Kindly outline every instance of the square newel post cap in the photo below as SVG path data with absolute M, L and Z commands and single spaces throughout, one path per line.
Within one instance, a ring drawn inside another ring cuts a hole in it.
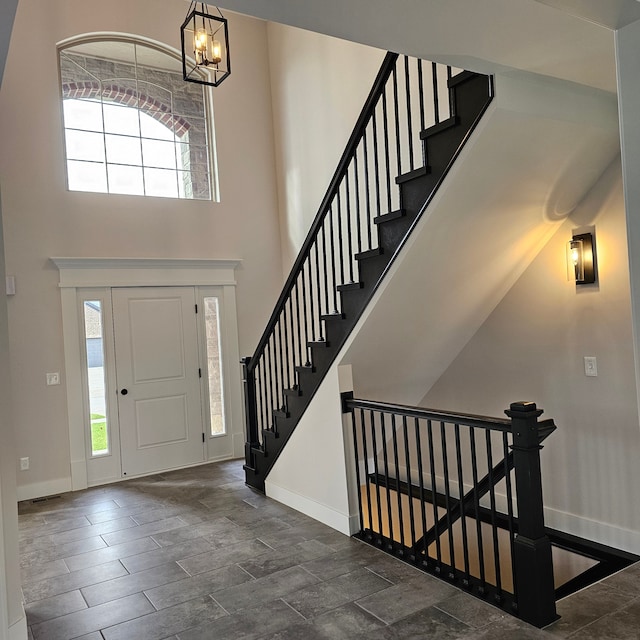
M 504 411 L 506 415 L 512 418 L 529 418 L 534 416 L 537 417 L 543 414 L 543 410 L 538 410 L 536 403 L 527 401 L 518 401 L 511 404 L 509 409 Z
M 510 418 L 512 423 L 513 445 L 514 449 L 539 449 L 540 445 L 538 435 L 538 418 L 544 411 L 537 409 L 535 402 L 520 401 L 511 404 L 509 409 L 504 412 Z

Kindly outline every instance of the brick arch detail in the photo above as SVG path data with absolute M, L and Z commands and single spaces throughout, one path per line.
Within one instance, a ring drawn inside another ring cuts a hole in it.
M 122 105 L 137 108 L 174 131 L 177 136 L 183 137 L 191 127 L 190 123 L 182 117 L 173 115 L 168 105 L 143 93 L 138 93 L 133 89 L 123 87 L 117 84 L 101 84 L 97 82 L 72 82 L 62 84 L 62 94 L 64 99 L 84 99 L 95 98 Z

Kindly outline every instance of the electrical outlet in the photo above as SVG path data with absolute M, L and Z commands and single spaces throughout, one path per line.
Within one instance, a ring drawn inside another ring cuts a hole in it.
M 30 466 L 30 461 L 29 457 L 24 457 L 20 458 L 20 470 L 23 471 L 29 470 Z
M 47 385 L 51 386 L 52 385 L 59 385 L 60 383 L 60 376 L 59 372 L 56 372 L 52 373 L 47 373 L 46 376 Z
M 597 369 L 597 361 L 595 356 L 585 356 L 584 361 L 585 375 L 589 377 L 597 377 L 598 374 Z

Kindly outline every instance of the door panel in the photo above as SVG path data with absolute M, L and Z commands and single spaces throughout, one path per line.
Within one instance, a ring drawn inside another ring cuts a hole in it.
M 188 465 L 203 461 L 204 457 L 194 289 L 187 287 L 171 288 L 128 288 L 112 290 L 113 305 L 118 403 L 123 475 L 136 475 Z

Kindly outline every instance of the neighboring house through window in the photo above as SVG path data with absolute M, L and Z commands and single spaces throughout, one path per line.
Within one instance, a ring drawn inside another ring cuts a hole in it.
M 115 39 L 98 40 L 90 39 L 67 44 L 59 50 L 61 93 L 63 104 L 68 190 L 210 200 L 216 198 L 215 177 L 210 142 L 211 122 L 207 91 L 203 85 L 185 82 L 182 77 L 181 62 L 174 54 L 147 43 Z

